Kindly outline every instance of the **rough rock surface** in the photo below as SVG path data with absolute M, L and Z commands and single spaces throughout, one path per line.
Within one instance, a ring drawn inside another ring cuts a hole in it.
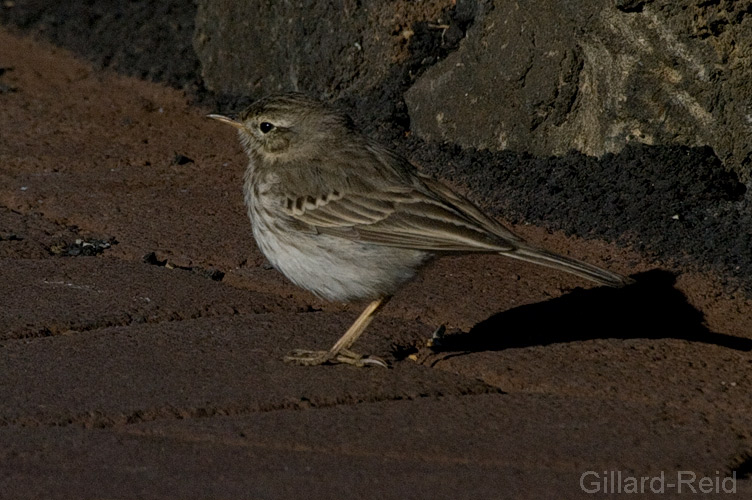
M 492 10 L 476 21 L 458 50 L 428 70 L 405 95 L 414 131 L 427 140 L 451 142 L 466 146 L 527 152 L 543 156 L 563 154 L 573 150 L 596 156 L 619 151 L 628 143 L 698 146 L 711 145 L 723 162 L 749 178 L 752 171 L 752 126 L 748 98 L 752 90 L 752 5 L 748 2 L 721 1 L 715 2 L 652 0 L 637 2 L 576 2 L 552 0 L 530 0 L 519 2 L 495 2 Z
M 383 2 L 372 0 L 361 2 L 342 0 L 331 2 L 308 1 L 300 2 L 272 2 L 264 0 L 199 1 L 194 46 L 202 64 L 202 74 L 210 90 L 229 93 L 258 95 L 262 93 L 296 90 L 324 97 L 355 93 L 362 94 L 385 79 L 393 66 L 401 64 L 408 56 L 407 44 L 414 34 L 412 27 L 419 21 L 426 22 L 441 18 L 441 13 L 454 3 L 449 0 L 432 0 L 428 2 L 395 2 L 385 9 Z M 301 21 L 301 12 L 307 19 L 316 19 L 315 26 Z M 434 30 L 444 29 L 436 24 Z

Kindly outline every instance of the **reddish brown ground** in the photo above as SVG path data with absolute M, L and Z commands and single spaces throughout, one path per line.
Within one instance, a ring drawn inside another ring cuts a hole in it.
M 714 477 L 749 471 L 752 448 L 752 308 L 749 300 L 724 296 L 712 276 L 684 273 L 676 279 L 642 256 L 605 243 L 568 238 L 527 226 L 516 230 L 551 249 L 637 276 L 639 285 L 620 291 L 593 289 L 577 278 L 492 256 L 449 258 L 438 262 L 394 298 L 357 347 L 391 360 L 392 370 L 332 366 L 308 368 L 289 366 L 279 360 L 291 347 L 328 347 L 357 315 L 360 305 L 327 304 L 290 285 L 264 262 L 253 243 L 239 188 L 245 161 L 233 133 L 190 105 L 180 91 L 91 69 L 61 49 L 0 31 L 0 171 L 0 481 L 3 498 L 478 498 L 583 498 L 579 479 L 587 471 L 622 471 L 622 475 L 665 475 L 669 484 L 681 470 Z M 113 244 L 97 257 L 75 256 L 77 239 Z M 442 353 L 421 347 L 440 323 L 449 328 Z M 738 499 L 752 492 L 749 479 L 737 482 Z M 665 497 L 685 497 L 668 486 Z

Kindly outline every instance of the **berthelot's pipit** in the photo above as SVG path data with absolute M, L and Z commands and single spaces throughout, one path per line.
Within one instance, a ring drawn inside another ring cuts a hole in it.
M 370 300 L 370 304 L 340 339 L 327 351 L 295 350 L 285 359 L 303 366 L 338 362 L 362 366 L 372 364 L 385 365 L 379 358 L 357 354 L 349 349 L 389 298 L 431 258 L 448 254 L 494 253 L 562 270 L 608 286 L 618 287 L 631 282 L 629 278 L 574 259 L 555 254 L 529 244 L 443 184 L 421 173 L 406 159 L 358 132 L 348 116 L 322 103 L 300 94 L 282 94 L 259 99 L 239 115 L 237 121 L 217 114 L 208 116 L 235 127 L 250 161 L 244 177 L 244 195 L 256 242 L 263 253 L 273 265 L 295 284 L 325 299 L 337 301 Z

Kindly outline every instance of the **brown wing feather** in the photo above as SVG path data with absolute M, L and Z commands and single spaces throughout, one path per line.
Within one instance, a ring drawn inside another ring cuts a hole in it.
M 347 164 L 338 164 L 333 154 L 315 164 L 306 164 L 279 174 L 291 177 L 280 181 L 277 186 L 288 188 L 301 184 L 292 178 L 306 176 L 309 193 L 285 193 L 282 205 L 287 215 L 294 219 L 303 229 L 374 244 L 430 251 L 485 252 L 514 250 L 522 240 L 495 221 L 484 215 L 474 205 L 439 182 L 422 175 L 404 158 L 371 142 L 351 148 Z
M 404 193 L 374 192 L 369 193 L 355 192 L 339 193 L 339 197 L 329 196 L 316 198 L 314 202 L 302 203 L 302 210 L 288 210 L 288 214 L 300 223 L 312 226 L 317 232 L 370 243 L 431 251 L 485 252 L 510 250 L 516 247 L 512 242 L 501 236 L 494 226 L 490 228 L 476 217 L 466 213 L 458 206 L 414 189 L 407 197 Z

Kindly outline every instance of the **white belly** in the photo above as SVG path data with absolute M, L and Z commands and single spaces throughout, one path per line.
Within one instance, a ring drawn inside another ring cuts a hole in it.
M 365 299 L 371 300 L 393 294 L 400 286 L 414 277 L 419 267 L 432 256 L 428 253 L 414 250 L 372 245 L 332 236 L 290 230 L 279 236 L 268 230 L 272 221 L 266 221 L 251 209 L 249 213 L 253 226 L 254 236 L 259 247 L 271 264 L 297 285 L 329 300 L 346 301 Z

